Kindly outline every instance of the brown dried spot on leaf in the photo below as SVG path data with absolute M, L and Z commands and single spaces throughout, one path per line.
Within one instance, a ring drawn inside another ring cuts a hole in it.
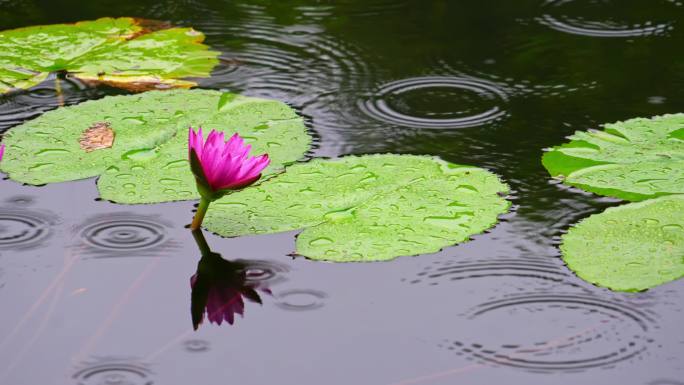
M 115 135 L 109 122 L 96 122 L 83 132 L 79 140 L 80 148 L 87 152 L 91 152 L 95 150 L 107 148 L 111 148 L 113 144 Z

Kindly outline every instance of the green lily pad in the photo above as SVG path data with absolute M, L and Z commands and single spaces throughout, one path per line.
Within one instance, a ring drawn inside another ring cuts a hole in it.
M 151 203 L 198 198 L 194 178 L 189 168 L 187 144 L 189 127 L 203 127 L 207 133 L 213 128 L 230 134 L 237 132 L 251 145 L 253 154 L 268 153 L 272 162 L 263 174 L 268 175 L 282 170 L 283 166 L 299 159 L 308 151 L 311 139 L 307 132 L 302 119 L 287 105 L 279 101 L 247 97 L 210 90 L 189 90 L 152 91 L 128 96 L 113 96 L 68 107 L 59 108 L 7 131 L 2 140 L 7 147 L 0 169 L 13 180 L 34 185 L 68 181 L 99 176 L 98 187 L 102 198 L 120 203 Z
M 165 23 L 124 17 L 120 18 L 104 18 L 72 24 L 60 24 L 28 27 L 0 32 L 0 93 L 29 88 L 43 81 L 51 72 L 66 71 L 75 77 L 88 82 L 98 82 L 134 90 L 175 87 L 189 88 L 197 83 L 181 79 L 191 77 L 207 77 L 217 62 L 218 51 L 210 51 L 201 42 L 205 39 L 203 34 L 191 28 L 172 28 Z
M 255 187 L 228 195 L 211 204 L 204 222 L 206 228 L 224 236 L 271 233 L 304 229 L 297 237 L 297 253 L 313 259 L 339 262 L 388 260 L 404 255 L 414 255 L 436 252 L 444 247 L 467 241 L 470 236 L 483 232 L 495 224 L 498 216 L 508 210 L 510 203 L 500 196 L 508 192 L 508 187 L 499 180 L 497 176 L 481 168 L 452 164 L 433 157 L 402 155 L 348 156 L 337 160 L 317 160 L 288 167 L 287 171 Z
M 606 124 L 603 131 L 577 132 L 570 137 L 570 142 L 554 148 L 544 154 L 542 162 L 552 176 L 562 178 L 564 183 L 587 191 L 632 201 L 638 201 L 664 195 L 684 193 L 684 114 L 657 116 L 651 119 L 638 118 L 612 124 Z
M 573 227 L 563 236 L 561 250 L 566 264 L 580 277 L 589 282 L 615 290 L 631 292 L 645 290 L 684 277 L 684 195 L 672 195 L 607 209 L 605 212 L 588 217 Z

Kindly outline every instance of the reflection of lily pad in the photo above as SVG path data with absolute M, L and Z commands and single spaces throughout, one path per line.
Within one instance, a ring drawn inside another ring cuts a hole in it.
M 606 125 L 604 131 L 577 132 L 569 138 L 573 141 L 554 148 L 544 154 L 543 163 L 552 176 L 563 178 L 564 183 L 595 193 L 633 201 L 637 201 L 663 195 L 684 193 L 684 114 L 658 116 L 650 119 L 640 118 Z
M 225 236 L 270 233 L 301 229 L 305 230 L 297 237 L 297 253 L 314 259 L 343 262 L 389 260 L 402 255 L 413 255 L 436 252 L 444 247 L 466 241 L 472 235 L 483 232 L 497 222 L 497 216 L 507 211 L 510 203 L 500 196 L 509 190 L 494 174 L 480 168 L 451 164 L 435 158 L 404 155 L 371 155 L 358 157 L 347 157 L 337 160 L 317 160 L 288 167 L 287 171 L 256 187 L 228 195 L 213 203 L 204 222 L 206 228 Z
M 221 130 L 229 134 L 239 132 L 250 145 L 254 154 L 267 152 L 272 160 L 264 174 L 270 174 L 302 157 L 309 148 L 310 139 L 302 120 L 291 108 L 279 101 L 253 98 L 215 91 L 195 90 L 153 91 L 135 95 L 109 97 L 51 111 L 35 119 L 9 130 L 4 136 L 3 142 L 8 147 L 0 168 L 13 180 L 34 185 L 75 180 L 101 175 L 98 185 L 102 198 L 121 203 L 148 203 L 197 198 L 195 183 L 188 162 L 187 138 L 189 126 Z M 84 148 L 84 138 L 90 139 Z M 100 130 L 93 135 L 94 126 Z M 111 138 L 107 130 L 113 131 Z
M 172 28 L 164 23 L 130 18 L 102 18 L 94 21 L 85 21 L 73 24 L 60 24 L 28 27 L 0 32 L 0 93 L 31 87 L 43 81 L 50 72 L 66 71 L 81 80 L 105 83 L 115 86 L 137 90 L 151 89 L 158 87 L 194 87 L 194 82 L 180 79 L 191 77 L 206 77 L 217 63 L 218 52 L 210 51 L 203 45 L 204 35 L 190 28 Z
M 616 290 L 625 291 L 640 291 L 684 277 L 684 195 L 673 195 L 607 209 L 605 212 L 587 218 L 572 228 L 563 236 L 562 253 L 567 265 L 582 278 L 590 282 Z

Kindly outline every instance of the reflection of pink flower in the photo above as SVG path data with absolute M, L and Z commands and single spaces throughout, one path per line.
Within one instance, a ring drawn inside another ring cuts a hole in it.
M 4 153 L 5 147 L 5 146 L 3 143 L 1 146 L 0 144 L 0 159 L 1 161 Z
M 257 290 L 268 294 L 272 294 L 265 279 L 259 279 L 253 272 L 258 270 L 269 272 L 284 271 L 275 264 L 265 261 L 243 260 L 227 260 L 222 258 L 220 254 L 211 251 L 201 230 L 194 230 L 192 233 L 201 253 L 196 272 L 190 279 L 191 291 L 191 303 L 190 307 L 193 326 L 195 331 L 203 321 L 206 314 L 209 321 L 220 325 L 225 321 L 229 324 L 234 324 L 235 314 L 244 315 L 245 303 L 243 297 L 252 302 L 262 304 L 261 298 Z M 266 274 L 271 277 L 274 275 Z
M 232 325 L 236 314 L 243 315 L 245 307 L 243 297 L 252 302 L 262 304 L 261 298 L 257 290 L 270 294 L 270 290 L 265 287 L 260 287 L 260 283 L 247 281 L 246 272 L 248 265 L 239 261 L 234 262 L 225 260 L 216 254 L 212 254 L 208 257 L 202 257 L 198 272 L 191 277 L 190 282 L 192 290 L 192 297 L 191 310 L 194 328 L 197 329 L 204 319 L 205 313 L 210 322 L 221 325 L 224 321 Z
M 240 289 L 251 292 L 247 297 L 258 303 L 261 303 L 260 297 L 252 288 L 246 287 L 239 288 L 228 282 L 215 282 L 208 289 L 206 296 L 206 305 L 205 305 L 207 317 L 210 322 L 220 325 L 225 321 L 232 325 L 234 322 L 234 314 L 244 315 L 244 302 L 242 297 L 246 294 L 238 290 Z M 191 287 L 194 288 L 197 280 L 197 273 L 191 277 Z M 203 313 L 199 322 L 200 324 L 205 315 Z
M 200 182 L 207 184 L 212 191 L 238 189 L 251 184 L 260 178 L 262 170 L 267 167 L 270 162 L 269 155 L 265 154 L 255 157 L 249 157 L 250 145 L 245 145 L 243 139 L 236 132 L 226 143 L 223 132 L 212 130 L 209 134 L 205 143 L 201 128 L 196 132 L 190 127 L 189 132 L 189 150 L 191 162 L 198 161 L 200 167 L 193 167 L 193 171 Z M 193 160 L 193 152 L 197 159 Z M 202 175 L 197 175 L 201 169 Z

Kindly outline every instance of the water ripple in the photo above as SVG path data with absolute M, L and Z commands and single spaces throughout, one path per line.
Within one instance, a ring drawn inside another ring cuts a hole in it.
M 589 82 L 578 84 L 571 86 L 559 83 L 541 83 L 537 80 L 534 81 L 493 73 L 494 68 L 488 68 L 489 65 L 497 62 L 493 60 L 485 60 L 486 67 L 475 66 L 459 62 L 451 64 L 443 59 L 438 59 L 433 63 L 434 71 L 448 76 L 465 77 L 477 77 L 486 81 L 494 84 L 510 98 L 520 99 L 529 97 L 550 98 L 557 99 L 562 98 L 566 98 L 580 90 L 584 91 L 596 88 L 597 82 Z
M 547 0 L 544 4 L 544 8 L 549 8 L 549 11 L 537 19 L 538 22 L 555 30 L 571 34 L 598 37 L 623 37 L 655 36 L 665 34 L 673 29 L 673 22 L 661 22 L 645 21 L 641 23 L 631 24 L 612 20 L 598 21 L 587 20 L 583 17 L 573 17 L 563 14 L 556 16 L 557 12 L 562 10 L 564 5 L 575 3 L 573 0 Z M 613 8 L 617 10 L 624 8 L 624 4 L 619 4 L 615 1 L 604 1 L 601 3 L 612 3 Z M 675 3 L 670 0 L 663 3 Z
M 334 38 L 324 34 L 324 30 L 316 24 L 306 23 L 283 26 L 274 23 L 261 7 L 242 5 L 243 9 L 249 16 L 245 21 L 237 25 L 229 27 L 239 45 L 225 47 L 221 66 L 215 71 L 211 80 L 211 86 L 221 86 L 242 91 L 253 96 L 277 98 L 282 99 L 297 106 L 301 106 L 316 99 L 319 95 L 360 78 L 367 72 L 367 66 L 360 56 L 357 49 Z M 225 25 L 221 25 L 221 30 L 225 35 Z
M 27 195 L 17 195 L 11 197 L 4 200 L 4 202 L 11 206 L 27 206 L 33 204 L 35 201 L 35 197 Z
M 356 47 L 328 34 L 324 28 L 311 20 L 303 20 L 299 23 L 280 26 L 262 6 L 239 4 L 240 11 L 247 16 L 239 22 L 228 26 L 220 18 L 204 24 L 200 27 L 209 34 L 214 29 L 210 24 L 216 24 L 215 29 L 225 36 L 227 27 L 233 39 L 215 43 L 216 48 L 224 52 L 220 64 L 213 73 L 211 79 L 200 80 L 200 84 L 252 96 L 283 100 L 313 122 L 315 129 L 327 139 L 326 143 L 337 143 L 334 137 L 355 126 L 355 120 L 348 121 L 344 113 L 359 114 L 354 104 L 356 89 L 368 89 L 371 70 L 370 66 L 364 58 L 365 54 Z M 325 13 L 327 8 L 322 6 L 318 11 Z M 308 9 L 299 11 L 305 13 L 314 11 Z M 320 150 L 316 142 L 313 150 Z
M 59 218 L 51 213 L 43 211 L 36 211 L 23 208 L 14 208 L 0 207 L 0 250 L 18 250 L 35 248 L 41 245 L 53 235 L 53 226 L 59 222 Z
M 286 280 L 285 275 L 289 270 L 289 265 L 284 264 L 269 260 L 246 260 L 238 259 L 233 262 L 245 264 L 245 282 L 253 284 L 259 284 L 265 287 L 269 287 L 278 283 L 282 283 Z
M 210 345 L 209 341 L 204 340 L 200 339 L 189 339 L 191 340 L 186 340 L 183 344 L 186 351 L 193 353 L 205 352 L 210 349 Z
M 282 309 L 292 311 L 305 311 L 314 310 L 323 307 L 325 304 L 325 299 L 327 298 L 327 294 L 321 291 L 309 289 L 291 289 L 279 293 L 276 297 L 276 305 Z
M 517 257 L 519 258 L 490 258 L 478 260 L 439 260 L 428 266 L 418 273 L 416 278 L 407 281 L 411 284 L 418 284 L 423 283 L 433 286 L 448 281 L 456 281 L 485 278 L 508 278 L 507 282 L 517 285 L 523 285 L 528 291 L 547 291 L 550 285 L 559 285 L 585 290 L 578 284 L 573 282 L 575 278 L 554 258 Z
M 151 371 L 147 365 L 132 359 L 122 358 L 101 358 L 84 364 L 76 370 L 72 377 L 78 385 L 152 385 Z
M 369 116 L 388 123 L 409 127 L 444 129 L 480 126 L 499 120 L 507 114 L 503 106 L 508 99 L 506 92 L 495 83 L 476 78 L 443 76 L 426 76 L 398 80 L 382 85 L 374 92 L 370 98 L 359 103 L 361 110 Z M 448 110 L 440 112 L 430 111 L 437 103 L 450 105 Z M 416 102 L 422 105 L 429 105 L 421 115 L 417 114 Z
M 0 134 L 14 126 L 36 117 L 48 111 L 56 108 L 62 105 L 73 105 L 88 100 L 95 99 L 105 96 L 104 90 L 93 87 L 89 87 L 78 80 L 70 77 L 64 79 L 60 79 L 61 97 L 59 95 L 56 88 L 54 76 L 51 79 L 28 90 L 22 90 L 3 95 L 0 95 Z
M 580 294 L 556 294 L 526 293 L 489 301 L 474 308 L 467 315 L 470 323 L 477 324 L 478 328 L 487 327 L 492 330 L 491 325 L 500 324 L 502 319 L 506 319 L 505 333 L 490 332 L 487 341 L 446 341 L 441 346 L 481 363 L 518 368 L 537 372 L 580 371 L 592 368 L 607 367 L 633 359 L 645 354 L 654 341 L 649 335 L 657 328 L 654 318 L 649 312 L 639 309 L 628 302 L 618 299 L 604 299 L 597 296 Z M 517 332 L 510 330 L 511 325 L 523 325 L 524 329 Z M 462 335 L 475 335 L 462 328 Z M 535 325 L 540 319 L 544 323 Z
M 149 216 L 130 213 L 112 214 L 99 215 L 86 219 L 84 223 L 76 229 L 80 242 L 79 248 L 81 252 L 98 257 L 145 256 L 157 255 L 165 250 L 176 247 L 176 243 L 168 237 L 167 230 L 172 226 L 156 216 Z

